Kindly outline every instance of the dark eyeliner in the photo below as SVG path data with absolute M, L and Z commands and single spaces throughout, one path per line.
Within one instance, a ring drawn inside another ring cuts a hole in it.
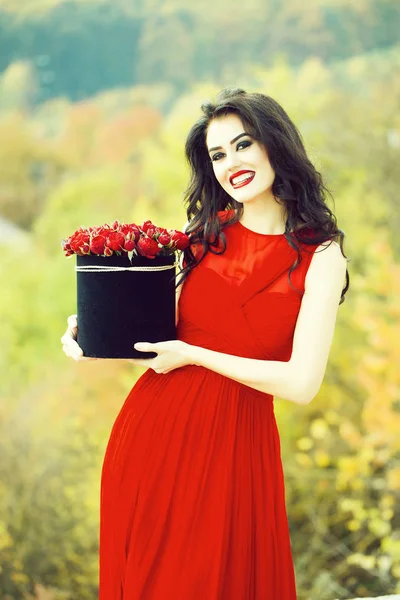
M 236 150 L 242 149 L 239 147 L 243 146 L 243 148 L 246 148 L 252 145 L 252 141 L 250 140 L 244 140 L 237 143 Z M 217 160 L 221 153 L 217 153 L 211 157 L 211 160 L 212 162 Z

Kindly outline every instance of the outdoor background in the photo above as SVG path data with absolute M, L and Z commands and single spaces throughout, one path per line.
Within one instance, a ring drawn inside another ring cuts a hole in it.
M 68 315 L 76 311 L 74 260 L 64 258 L 60 242 L 78 227 L 116 220 L 140 222 L 149 218 L 161 226 L 181 228 L 187 219 L 181 198 L 188 176 L 183 150 L 187 131 L 200 113 L 200 103 L 227 85 L 266 93 L 278 100 L 301 130 L 311 160 L 322 173 L 334 197 L 339 227 L 343 230 L 352 286 L 339 310 L 335 336 L 324 383 L 316 398 L 306 407 L 275 398 L 286 478 L 287 502 L 300 600 L 335 600 L 400 592 L 400 367 L 400 212 L 399 208 L 400 160 L 400 5 L 398 0 L 245 0 L 196 1 L 180 0 L 0 0 L 0 596 L 1 600 L 93 600 L 97 597 L 100 466 L 112 423 L 141 370 L 119 361 L 76 363 L 63 355 L 60 342 Z

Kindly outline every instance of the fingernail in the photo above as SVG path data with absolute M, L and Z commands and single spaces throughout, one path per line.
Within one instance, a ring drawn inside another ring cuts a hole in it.
M 135 343 L 134 346 L 134 348 L 140 350 L 144 348 L 144 344 L 142 343 Z

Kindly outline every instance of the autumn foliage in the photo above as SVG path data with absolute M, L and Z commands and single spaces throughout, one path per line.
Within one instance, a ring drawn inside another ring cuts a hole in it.
M 19 82 L 25 81 L 24 102 L 0 113 L 0 213 L 8 227 L 0 220 L 0 371 L 1 391 L 0 414 L 0 596 L 5 600 L 93 600 L 97 592 L 98 496 L 102 457 L 113 420 L 140 372 L 120 360 L 78 364 L 63 356 L 60 341 L 68 315 L 75 312 L 75 275 L 60 251 L 60 239 L 83 224 L 153 220 L 168 229 L 182 226 L 187 221 L 181 197 L 189 176 L 182 151 L 188 128 L 198 115 L 201 102 L 219 89 L 220 85 L 203 83 L 176 97 L 166 111 L 163 100 L 148 102 L 135 90 L 109 90 L 77 103 L 59 97 L 34 106 L 30 102 L 28 73 L 21 72 Z M 280 101 L 301 130 L 310 158 L 324 175 L 336 201 L 333 208 L 345 235 L 345 248 L 352 285 L 340 310 L 325 380 L 316 398 L 305 408 L 275 398 L 286 478 L 287 502 L 300 600 L 329 600 L 399 592 L 400 566 L 400 345 L 399 341 L 400 247 L 398 207 L 400 124 L 397 101 L 400 89 L 399 64 L 379 55 L 357 57 L 328 67 L 314 57 L 293 68 L 282 59 L 269 69 L 260 66 L 243 76 L 241 86 L 268 93 Z

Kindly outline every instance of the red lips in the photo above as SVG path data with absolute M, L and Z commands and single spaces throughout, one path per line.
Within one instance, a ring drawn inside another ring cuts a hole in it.
M 249 173 L 247 174 L 251 174 L 255 175 L 255 173 L 254 171 L 246 170 L 242 170 L 240 171 L 235 173 L 230 176 L 229 180 L 232 186 L 233 185 L 233 179 L 234 179 L 240 176 Z M 238 184 L 238 186 L 241 186 L 243 184 Z M 246 181 L 245 183 L 247 183 Z

